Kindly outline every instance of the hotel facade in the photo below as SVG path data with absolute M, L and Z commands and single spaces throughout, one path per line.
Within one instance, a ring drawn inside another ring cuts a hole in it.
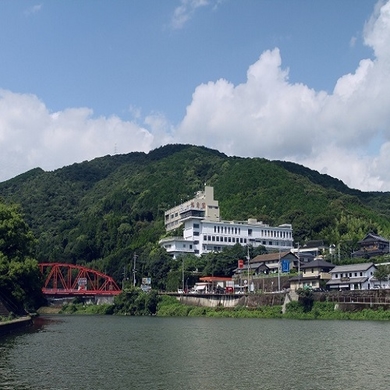
M 200 256 L 205 253 L 222 251 L 225 247 L 237 244 L 244 246 L 250 245 L 254 247 L 263 246 L 270 250 L 276 251 L 280 250 L 284 251 L 293 249 L 293 232 L 291 224 L 284 224 L 274 227 L 268 225 L 254 219 L 249 219 L 245 221 L 225 221 L 220 219 L 220 213 L 218 201 L 214 199 L 214 187 L 206 186 L 204 191 L 197 192 L 194 198 L 170 209 L 165 212 L 165 227 L 167 232 L 182 226 L 183 232 L 182 237 L 167 237 L 160 240 L 160 245 L 175 258 L 181 254 L 193 254 Z

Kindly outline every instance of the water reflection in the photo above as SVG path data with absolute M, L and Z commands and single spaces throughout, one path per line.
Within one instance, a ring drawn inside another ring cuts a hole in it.
M 145 317 L 81 316 L 61 317 L 42 317 L 43 323 L 37 322 L 36 327 L 21 335 L 10 337 L 0 344 L 0 389 L 100 389 L 159 389 L 182 390 L 223 388 L 228 389 L 364 389 L 387 388 L 389 377 L 387 366 L 389 343 L 387 336 L 390 322 L 312 321 L 205 318 L 167 318 Z

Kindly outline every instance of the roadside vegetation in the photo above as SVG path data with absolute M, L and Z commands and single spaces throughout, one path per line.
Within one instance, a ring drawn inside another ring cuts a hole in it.
M 132 316 L 155 315 L 161 317 L 210 317 L 233 318 L 270 318 L 305 320 L 390 320 L 390 310 L 385 310 L 380 307 L 376 309 L 366 309 L 348 312 L 335 309 L 335 303 L 312 301 L 308 305 L 309 297 L 306 301 L 301 297 L 299 301 L 289 303 L 286 307 L 286 313 L 282 314 L 282 305 L 266 306 L 261 306 L 254 308 L 239 306 L 233 308 L 217 307 L 206 307 L 185 305 L 181 303 L 174 297 L 166 295 L 159 296 L 156 291 L 144 292 L 140 289 L 130 289 L 116 298 L 113 305 L 102 305 L 86 304 L 77 299 L 71 303 L 64 305 L 59 313 L 64 314 L 109 315 L 121 315 Z

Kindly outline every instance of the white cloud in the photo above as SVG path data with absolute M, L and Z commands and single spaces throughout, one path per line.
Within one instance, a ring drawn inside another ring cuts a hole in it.
M 148 151 L 152 148 L 168 143 L 192 143 L 217 149 L 229 155 L 260 157 L 293 161 L 340 179 L 351 187 L 366 190 L 390 190 L 390 62 L 390 2 L 380 3 L 364 29 L 364 42 L 373 49 L 375 56 L 371 59 L 362 59 L 354 72 L 342 76 L 336 82 L 333 92 L 317 91 L 304 84 L 292 83 L 288 79 L 289 71 L 283 67 L 281 54 L 277 48 L 263 52 L 258 60 L 248 68 L 246 81 L 238 86 L 224 79 L 200 85 L 194 91 L 182 122 L 175 128 L 162 113 L 152 113 L 142 118 L 140 108 L 130 106 L 134 121 L 124 121 L 117 117 L 94 117 L 92 110 L 85 108 L 75 108 L 53 113 L 34 95 L 17 94 L 0 89 L 0 181 L 4 180 L 38 166 L 48 170 L 115 152 Z M 181 2 L 183 9 L 176 15 L 189 15 L 198 7 L 210 4 L 210 0 L 186 1 Z
M 24 13 L 25 13 L 26 17 L 27 16 L 34 14 L 38 12 L 42 9 L 43 5 L 44 4 L 36 4 L 26 9 Z
M 66 165 L 104 155 L 117 153 L 127 153 L 133 151 L 149 151 L 153 146 L 154 137 L 149 131 L 131 122 L 126 122 L 115 116 L 94 118 L 91 109 L 81 108 L 69 109 L 59 112 L 51 113 L 46 107 L 36 96 L 19 94 L 4 90 L 0 90 L 0 148 L 2 152 L 0 156 L 0 180 L 5 180 L 35 167 L 40 167 L 46 170 L 52 170 Z
M 390 49 L 390 1 L 380 6 L 365 28 L 365 42 L 373 49 L 376 56 L 373 60 L 363 59 L 354 73 L 345 75 L 337 81 L 333 93 L 329 94 L 323 91 L 315 91 L 304 84 L 291 84 L 288 79 L 288 69 L 282 69 L 281 57 L 278 49 L 264 52 L 256 63 L 249 67 L 246 82 L 236 86 L 223 79 L 198 86 L 187 109 L 185 117 L 174 134 L 176 141 L 204 144 L 222 151 L 230 155 L 259 156 L 271 159 L 291 160 L 342 179 L 347 185 L 364 190 L 390 190 L 390 178 L 385 167 L 390 166 L 390 154 L 386 153 L 390 147 Z M 383 139 L 384 144 L 381 149 L 372 150 L 373 139 Z
M 213 3 L 215 3 L 215 0 L 181 0 L 179 6 L 175 8 L 171 21 L 171 27 L 174 29 L 180 29 L 184 26 L 187 21 L 191 19 L 195 12 L 198 8 L 208 6 Z

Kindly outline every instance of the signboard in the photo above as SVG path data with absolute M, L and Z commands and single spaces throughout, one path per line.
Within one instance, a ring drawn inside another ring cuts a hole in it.
M 238 260 L 238 268 L 241 269 L 244 267 L 244 260 Z
M 78 289 L 81 290 L 85 290 L 87 285 L 87 278 L 78 278 L 77 282 L 78 284 Z
M 145 285 L 151 285 L 151 278 L 144 277 L 146 278 L 142 278 L 142 284 Z
M 285 273 L 289 273 L 290 271 L 290 261 L 288 260 L 282 260 L 281 263 L 282 272 Z

